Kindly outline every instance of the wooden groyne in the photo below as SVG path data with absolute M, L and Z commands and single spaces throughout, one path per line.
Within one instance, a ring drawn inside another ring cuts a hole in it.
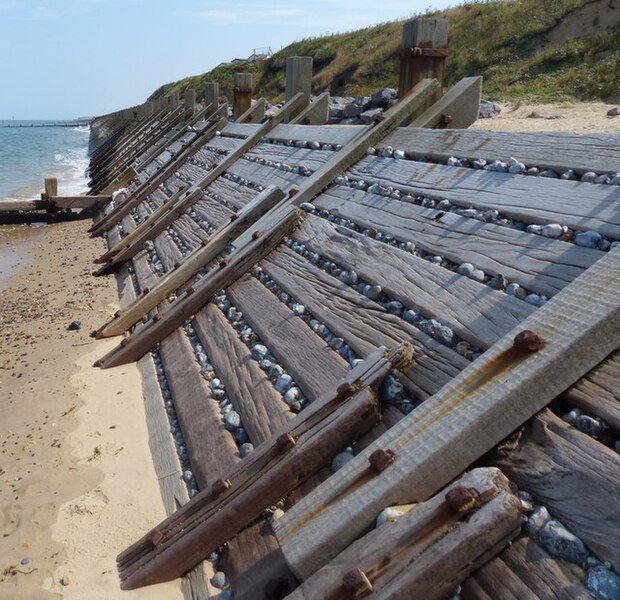
M 442 95 L 440 80 L 446 57 L 440 42 L 423 38 L 444 32 L 443 22 L 419 23 L 403 37 L 404 84 L 400 101 L 369 126 L 325 126 L 308 96 L 312 61 L 289 58 L 287 101 L 270 121 L 256 102 L 230 122 L 213 85 L 199 110 L 192 93 L 147 108 L 142 118 L 99 117 L 97 127 L 106 129 L 91 157 L 93 193 L 124 187 L 93 224 L 92 235 L 106 235 L 109 250 L 99 259 L 100 274 L 117 273 L 122 309 L 92 335 L 100 337 L 125 334 L 117 346 L 96 363 L 104 369 L 136 360 L 142 374 L 155 465 L 168 517 L 117 556 L 122 588 L 128 589 L 185 576 L 188 597 L 209 597 L 215 586 L 230 586 L 236 598 L 553 598 L 585 598 L 616 585 L 620 564 L 618 350 L 620 343 L 620 187 L 613 183 L 620 168 L 620 140 L 614 135 L 512 134 L 466 130 L 477 114 L 482 80 L 468 77 Z M 244 76 L 237 87 L 242 107 L 252 82 Z

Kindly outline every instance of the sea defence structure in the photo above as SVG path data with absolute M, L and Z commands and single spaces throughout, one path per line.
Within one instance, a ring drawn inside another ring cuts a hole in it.
M 324 97 L 310 103 L 311 59 L 293 56 L 287 65 L 287 102 L 268 120 L 260 99 L 230 120 L 214 81 L 199 109 L 192 92 L 93 121 L 91 179 L 93 194 L 114 194 L 93 224 L 92 235 L 105 235 L 109 249 L 99 260 L 98 276 L 116 274 L 122 309 L 92 335 L 121 336 L 116 347 L 96 363 L 105 369 L 137 360 L 141 373 L 154 461 L 168 517 L 118 554 L 119 585 L 126 590 L 183 576 L 187 598 L 209 598 L 228 586 L 236 598 L 545 598 L 601 598 L 618 583 L 620 564 L 620 413 L 618 399 L 620 361 L 620 138 L 603 134 L 502 133 L 466 129 L 477 118 L 481 78 L 466 78 L 442 94 L 445 23 L 419 20 L 405 27 L 401 76 L 400 100 L 369 125 L 325 125 Z M 235 106 L 244 105 L 252 81 L 241 77 Z

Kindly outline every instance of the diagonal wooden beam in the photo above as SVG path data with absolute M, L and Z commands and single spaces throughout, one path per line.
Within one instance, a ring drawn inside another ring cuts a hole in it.
M 226 118 L 227 105 L 222 105 L 208 122 L 212 124 L 205 128 L 195 140 L 190 144 L 159 173 L 154 176 L 130 194 L 126 200 L 98 222 L 89 230 L 92 236 L 96 236 L 101 234 L 119 221 L 143 201 L 145 197 L 154 191 L 176 171 L 182 163 L 201 149 L 205 142 L 210 139 L 228 122 Z
M 424 501 L 530 418 L 613 351 L 620 346 L 620 249 L 614 249 L 498 342 L 438 392 L 374 442 L 341 470 L 298 503 L 273 525 L 288 564 L 299 577 L 306 579 L 362 534 L 382 508 L 390 504 Z M 364 478 L 370 454 L 379 449 L 394 452 L 395 462 L 378 476 L 368 480 Z
M 237 118 L 235 122 L 238 123 L 258 123 L 262 122 L 265 116 L 266 105 L 266 101 L 264 98 L 260 98 L 244 113 Z
M 194 276 L 197 271 L 213 262 L 239 234 L 257 221 L 286 196 L 277 186 L 270 186 L 256 197 L 235 216 L 234 220 L 220 228 L 210 239 L 204 241 L 204 245 L 197 248 L 184 259 L 176 268 L 169 271 L 160 278 L 155 286 L 147 293 L 139 297 L 129 306 L 118 314 L 108 323 L 95 332 L 95 337 L 100 338 L 122 334 L 149 312 Z
M 280 123 L 292 112 L 304 104 L 307 100 L 305 95 L 300 93 L 284 105 L 277 115 L 261 126 L 236 149 L 229 154 L 200 181 L 184 192 L 179 197 L 169 201 L 151 214 L 143 223 L 111 249 L 94 262 L 100 263 L 113 258 L 112 264 L 108 267 L 107 273 L 116 268 L 137 254 L 146 240 L 153 239 L 165 229 L 185 210 L 199 200 L 202 195 L 202 190 L 223 173 L 271 130 Z
M 263 225 L 269 223 L 268 215 L 256 224 L 255 237 L 252 242 L 236 251 L 226 260 L 222 261 L 220 268 L 213 269 L 193 287 L 187 289 L 185 295 L 179 298 L 170 305 L 167 311 L 159 314 L 143 327 L 123 340 L 122 343 L 94 364 L 106 368 L 135 361 L 151 349 L 197 312 L 203 306 L 220 290 L 227 287 L 275 248 L 301 221 L 302 211 L 290 206 L 285 214 L 268 228 L 262 229 Z
M 176 578 L 251 523 L 268 507 L 286 495 L 332 459 L 335 454 L 375 424 L 379 418 L 376 393 L 373 389 L 394 369 L 406 367 L 413 359 L 413 348 L 406 343 L 390 351 L 382 347 L 378 349 L 301 413 L 288 422 L 222 479 L 211 485 L 136 543 L 119 555 L 117 561 L 123 589 L 131 589 Z

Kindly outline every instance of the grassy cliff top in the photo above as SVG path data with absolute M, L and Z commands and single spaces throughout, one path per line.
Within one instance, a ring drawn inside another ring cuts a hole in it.
M 424 15 L 430 17 L 444 17 L 449 20 L 450 34 L 447 79 L 448 86 L 465 76 L 480 75 L 484 77 L 484 96 L 496 100 L 523 100 L 541 102 L 602 99 L 616 100 L 620 98 L 620 0 L 496 0 L 468 2 L 457 7 Z M 384 87 L 398 87 L 398 59 L 403 21 L 393 21 L 351 32 L 305 39 L 292 43 L 263 62 L 249 62 L 221 65 L 206 73 L 164 85 L 154 92 L 150 99 L 191 87 L 201 98 L 207 81 L 219 80 L 221 94 L 232 99 L 232 76 L 234 72 L 251 72 L 254 76 L 254 97 L 263 97 L 275 103 L 284 97 L 286 58 L 290 56 L 312 56 L 314 60 L 313 93 L 328 91 L 334 95 L 360 96 Z

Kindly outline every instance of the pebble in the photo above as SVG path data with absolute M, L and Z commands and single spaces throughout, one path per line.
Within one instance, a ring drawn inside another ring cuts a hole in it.
M 559 522 L 555 520 L 550 520 L 544 524 L 539 533 L 539 539 L 541 543 L 551 554 L 565 559 L 576 564 L 581 565 L 587 560 L 588 553 L 582 541 L 569 531 Z
M 575 427 L 584 433 L 591 436 L 595 437 L 599 437 L 603 429 L 603 427 L 601 423 L 595 419 L 587 415 L 581 415 L 576 418 L 574 423 Z
M 419 312 L 411 309 L 405 311 L 403 315 L 403 319 L 407 322 L 411 324 L 415 324 L 416 323 L 420 320 L 421 316 Z
M 574 170 L 570 169 L 566 171 L 560 176 L 560 179 L 565 180 L 576 180 L 579 178 L 578 177 Z
M 369 288 L 367 295 L 368 298 L 374 301 L 378 300 L 382 294 L 382 290 L 381 286 L 377 285 L 374 285 Z
M 279 377 L 275 385 L 276 390 L 281 393 L 285 393 L 291 386 L 293 382 L 292 377 L 286 373 L 282 373 Z
M 296 387 L 292 387 L 288 389 L 284 395 L 284 402 L 290 406 L 294 405 L 300 399 L 301 393 L 300 389 Z
M 217 571 L 214 576 L 211 580 L 211 584 L 215 587 L 219 589 L 222 589 L 226 584 L 226 577 L 225 573 L 221 571 Z
M 354 458 L 353 452 L 346 451 L 336 454 L 331 463 L 331 469 L 333 473 L 335 473 L 346 465 L 350 461 Z
M 378 516 L 376 520 L 376 528 L 387 522 L 394 522 L 400 517 L 406 514 L 411 511 L 411 509 L 415 507 L 415 504 L 407 504 L 409 505 L 396 506 L 388 507 L 381 511 Z
M 541 303 L 541 298 L 538 294 L 533 293 L 529 294 L 525 297 L 525 302 L 535 306 L 539 306 Z
M 233 431 L 240 427 L 241 421 L 239 414 L 235 411 L 231 410 L 224 415 L 224 423 L 227 430 Z
M 309 213 L 311 213 L 315 211 L 315 206 L 309 202 L 305 202 L 300 205 L 301 209 Z
M 510 295 L 516 295 L 517 290 L 521 289 L 520 288 L 519 284 L 515 283 L 509 283 L 511 284 L 507 285 L 505 291 Z
M 240 427 L 234 431 L 233 436 L 237 445 L 240 446 L 250 441 L 247 432 L 243 427 Z
M 574 241 L 576 245 L 589 248 L 597 248 L 599 243 L 602 239 L 602 236 L 598 232 L 590 230 L 591 231 L 580 232 L 575 235 Z
M 30 563 L 30 559 L 28 558 L 23 558 L 20 562 L 21 565 L 28 565 Z
M 381 396 L 384 401 L 388 403 L 393 404 L 401 400 L 403 395 L 404 389 L 403 385 L 392 377 L 387 377 L 384 381 L 381 387 Z
M 452 330 L 435 319 L 432 319 L 420 322 L 419 327 L 424 332 L 433 337 L 445 345 L 452 347 L 456 346 L 457 342 L 457 339 Z
M 615 107 L 610 109 L 606 113 L 608 117 L 614 117 L 620 115 L 620 109 L 619 107 Z
M 546 508 L 542 506 L 537 506 L 530 515 L 526 524 L 525 525 L 525 532 L 532 537 L 536 537 L 543 526 L 550 520 L 550 516 Z
M 527 169 L 528 168 L 524 164 L 520 162 L 516 162 L 509 167 L 508 172 L 512 174 L 520 174 L 524 173 Z
M 385 304 L 386 310 L 391 314 L 397 315 L 401 315 L 404 311 L 404 307 L 402 303 L 398 301 L 390 301 Z
M 620 600 L 620 577 L 608 569 L 603 566 L 599 566 L 589 569 L 586 580 L 586 587 L 600 600 Z
M 484 282 L 485 278 L 485 272 L 480 269 L 473 269 L 475 270 L 470 273 L 469 278 L 479 282 Z
M 547 169 L 540 172 L 539 175 L 541 177 L 553 178 L 557 179 L 558 175 L 554 170 L 550 169 Z
M 584 173 L 581 177 L 581 181 L 584 182 L 593 183 L 597 177 L 596 173 L 592 171 Z
M 68 325 L 67 329 L 70 331 L 76 331 L 80 329 L 81 327 L 81 321 L 78 320 L 74 320 Z
M 546 237 L 553 238 L 559 238 L 564 232 L 563 227 L 559 224 L 550 224 L 542 226 L 542 235 Z
M 393 156 L 396 159 L 405 159 L 406 156 L 404 151 L 400 150 L 395 150 Z
M 457 270 L 459 274 L 463 275 L 468 277 L 474 272 L 475 268 L 471 263 L 464 263 L 459 266 Z
M 489 284 L 490 287 L 497 290 L 505 290 L 508 284 L 508 280 L 503 275 L 499 274 L 490 279 Z
M 70 585 L 71 581 L 69 577 L 68 576 L 64 576 L 60 578 L 60 584 L 65 587 Z
M 246 456 L 251 453 L 254 449 L 254 447 L 252 443 L 247 442 L 243 444 L 242 444 L 239 449 L 240 455 L 242 458 Z

